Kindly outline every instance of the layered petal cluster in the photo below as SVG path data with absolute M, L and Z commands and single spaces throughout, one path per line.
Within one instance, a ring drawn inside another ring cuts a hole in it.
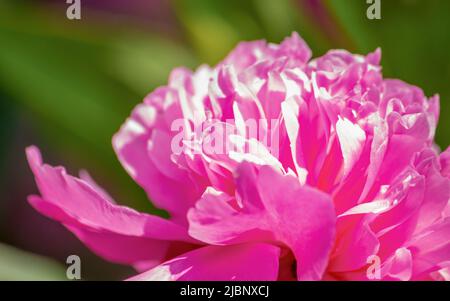
M 179 67 L 171 73 L 168 85 L 155 90 L 138 105 L 113 139 L 114 149 L 127 172 L 147 193 L 152 203 L 170 214 L 169 220 L 149 215 L 118 205 L 86 173 L 77 178 L 67 174 L 63 168 L 43 164 L 38 150 L 33 146 L 26 151 L 41 195 L 29 197 L 30 203 L 41 213 L 62 223 L 97 254 L 110 261 L 133 265 L 140 273 L 131 280 L 418 280 L 449 279 L 450 257 L 450 148 L 441 153 L 433 141 L 439 115 L 438 95 L 428 99 L 420 89 L 399 80 L 383 79 L 380 66 L 381 50 L 363 56 L 334 49 L 321 57 L 311 60 L 311 50 L 295 32 L 278 45 L 259 41 L 241 43 L 216 67 L 201 66 L 194 72 Z M 256 125 L 257 132 L 249 130 L 249 124 Z

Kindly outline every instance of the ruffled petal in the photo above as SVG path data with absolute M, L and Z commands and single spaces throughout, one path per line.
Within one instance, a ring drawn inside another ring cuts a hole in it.
M 195 244 L 195 240 L 189 237 L 185 228 L 165 219 L 135 211 L 127 207 L 116 205 L 106 198 L 103 192 L 98 190 L 89 183 L 71 176 L 61 167 L 52 167 L 43 163 L 38 149 L 30 146 L 27 150 L 27 157 L 42 196 L 30 196 L 29 201 L 34 208 L 44 215 L 60 222 L 73 232 L 95 252 L 105 258 L 115 262 L 127 264 L 137 264 L 143 261 L 153 261 L 157 263 L 166 258 L 165 255 L 173 242 L 182 242 L 188 245 Z

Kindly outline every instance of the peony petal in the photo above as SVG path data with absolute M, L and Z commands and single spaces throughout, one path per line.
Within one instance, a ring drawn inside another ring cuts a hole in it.
M 311 51 L 307 44 L 303 40 L 296 32 L 293 32 L 291 36 L 286 38 L 280 45 L 268 44 L 264 41 L 243 42 L 239 43 L 235 49 L 225 58 L 221 65 L 232 65 L 237 71 L 241 71 L 261 61 L 266 60 L 275 59 L 281 57 L 285 57 L 291 59 L 295 65 L 303 65 L 311 58 Z
M 64 169 L 60 167 L 55 168 L 43 163 L 38 149 L 30 146 L 27 150 L 28 159 L 42 197 L 31 196 L 29 200 L 35 209 L 48 217 L 59 221 L 71 230 L 99 255 L 116 262 L 128 264 L 134 264 L 138 261 L 153 260 L 160 262 L 173 241 L 185 242 L 187 244 L 192 244 L 196 241 L 189 237 L 183 227 L 161 218 L 138 212 L 123 206 L 116 205 L 106 198 L 102 191 L 98 191 L 87 182 L 68 175 Z
M 179 256 L 135 277 L 128 279 L 134 281 L 164 280 L 173 281 L 232 281 L 272 281 L 277 280 L 280 250 L 277 246 L 261 243 L 255 243 L 253 244 L 245 244 L 230 246 L 209 246 L 197 249 Z
M 162 173 L 149 156 L 148 145 L 151 135 L 151 130 L 137 120 L 136 114 L 144 115 L 144 105 L 136 107 L 134 114 L 125 123 L 117 134 L 113 137 L 113 145 L 118 156 L 122 164 L 134 180 L 144 188 L 155 205 L 160 208 L 167 210 L 170 214 L 172 218 L 179 220 L 185 219 L 185 214 L 187 210 L 196 199 L 200 196 L 200 192 L 196 190 L 196 186 L 188 178 L 181 182 L 176 179 L 171 178 Z M 165 156 L 171 156 L 168 152 Z M 177 190 L 172 188 L 177 186 Z
M 363 149 L 366 138 L 365 132 L 356 124 L 354 124 L 347 119 L 339 117 L 339 119 L 336 125 L 336 130 L 338 138 L 340 143 L 343 159 L 344 166 L 343 175 L 344 179 L 355 163 L 359 158 Z
M 382 278 L 386 279 L 395 280 L 406 281 L 410 280 L 413 272 L 413 264 L 411 252 L 406 248 L 400 248 L 395 251 L 394 257 L 387 261 L 386 266 L 382 270 L 382 274 L 387 274 Z
M 226 244 L 247 241 L 268 240 L 279 241 L 290 247 L 296 257 L 298 278 L 302 280 L 309 280 L 320 279 L 326 267 L 329 253 L 333 243 L 335 224 L 335 216 L 332 202 L 329 196 L 315 189 L 300 185 L 295 177 L 281 174 L 270 166 L 262 166 L 257 175 L 247 162 L 240 166 L 239 172 L 241 179 L 241 184 L 255 182 L 257 186 L 257 191 L 251 185 L 238 188 L 242 201 L 242 209 L 232 207 L 226 200 L 223 195 L 214 197 L 210 194 L 196 205 L 189 213 L 190 235 L 204 242 L 216 244 Z
M 421 232 L 416 234 L 407 245 L 413 254 L 414 268 L 414 276 L 417 277 L 436 271 L 444 267 L 450 263 L 448 257 L 450 253 L 450 242 L 448 238 L 450 237 L 450 218 L 444 218 Z
M 450 147 L 448 147 L 445 151 L 441 153 L 440 157 L 440 161 L 442 168 L 441 172 L 444 177 L 450 178 Z
M 377 253 L 380 244 L 376 236 L 370 228 L 369 224 L 369 220 L 365 215 L 356 213 L 338 218 L 337 223 L 337 228 L 336 241 L 333 254 L 331 256 L 328 270 L 334 272 L 350 271 L 359 269 L 365 266 L 369 257 Z

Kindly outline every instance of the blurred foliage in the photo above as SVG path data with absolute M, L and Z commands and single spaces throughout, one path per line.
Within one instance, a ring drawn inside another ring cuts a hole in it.
M 380 46 L 383 51 L 384 76 L 399 78 L 424 88 L 427 95 L 441 94 L 441 119 L 437 135 L 437 143 L 444 148 L 449 145 L 450 113 L 450 62 L 448 55 L 450 44 L 450 20 L 447 16 L 450 11 L 450 0 L 382 0 L 382 20 L 367 20 L 366 15 L 367 3 L 360 0 L 230 0 L 226 1 L 192 0 L 150 1 L 156 15 L 163 4 L 173 16 L 168 21 L 168 31 L 152 23 L 141 24 L 132 22 L 133 16 L 113 15 L 107 8 L 113 1 L 97 1 L 97 7 L 83 1 L 82 21 L 70 21 L 65 17 L 66 1 L 0 0 L 0 157 L 13 147 L 9 143 L 12 129 L 25 115 L 34 130 L 33 136 L 27 144 L 42 142 L 41 147 L 52 150 L 49 162 L 76 168 L 87 168 L 95 179 L 110 192 L 118 202 L 149 212 L 162 213 L 150 205 L 144 193 L 128 176 L 118 162 L 111 147 L 111 138 L 138 102 L 156 87 L 165 83 L 171 69 L 177 66 L 195 67 L 202 63 L 215 64 L 221 59 L 241 40 L 264 39 L 276 43 L 296 30 L 310 45 L 316 57 L 331 48 L 343 48 L 360 53 L 366 53 Z M 10 268 L 11 277 L 21 278 L 19 265 L 13 274 Z M 2 168 L 1 180 L 6 182 L 8 170 Z M 126 1 L 127 6 L 136 5 L 145 0 Z M 0 262 L 0 271 L 4 271 L 6 260 Z M 63 159 L 54 163 L 51 158 Z
M 5 280 L 11 281 L 18 280 L 32 281 L 59 280 L 66 280 L 66 272 L 65 267 L 50 259 L 39 256 L 10 247 L 0 243 L 0 281 Z

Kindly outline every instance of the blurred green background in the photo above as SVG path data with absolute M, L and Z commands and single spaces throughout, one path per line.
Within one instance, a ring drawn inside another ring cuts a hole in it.
M 82 279 L 122 279 L 134 273 L 131 268 L 107 263 L 93 255 L 60 225 L 37 214 L 26 202 L 26 196 L 37 191 L 25 161 L 24 148 L 34 143 L 40 147 L 48 163 L 65 165 L 72 174 L 84 168 L 121 203 L 148 212 L 154 212 L 143 191 L 129 178 L 116 159 L 111 146 L 111 138 L 136 104 L 154 88 L 165 83 L 171 68 L 184 65 L 193 68 L 202 63 L 215 64 L 241 40 L 265 39 L 271 42 L 279 42 L 293 31 L 298 31 L 311 47 L 316 57 L 333 48 L 342 48 L 364 54 L 380 46 L 383 51 L 383 70 L 385 77 L 399 78 L 423 88 L 427 95 L 441 94 L 441 118 L 437 134 L 437 143 L 445 149 L 450 143 L 450 17 L 450 0 L 381 0 L 381 20 L 368 20 L 366 16 L 367 5 L 365 0 L 231 0 L 223 1 L 201 0 L 81 0 L 81 20 L 67 20 L 66 15 L 67 5 L 65 0 L 0 0 L 0 262 L 0 280 L 65 279 L 65 259 L 73 253 L 82 257 Z

